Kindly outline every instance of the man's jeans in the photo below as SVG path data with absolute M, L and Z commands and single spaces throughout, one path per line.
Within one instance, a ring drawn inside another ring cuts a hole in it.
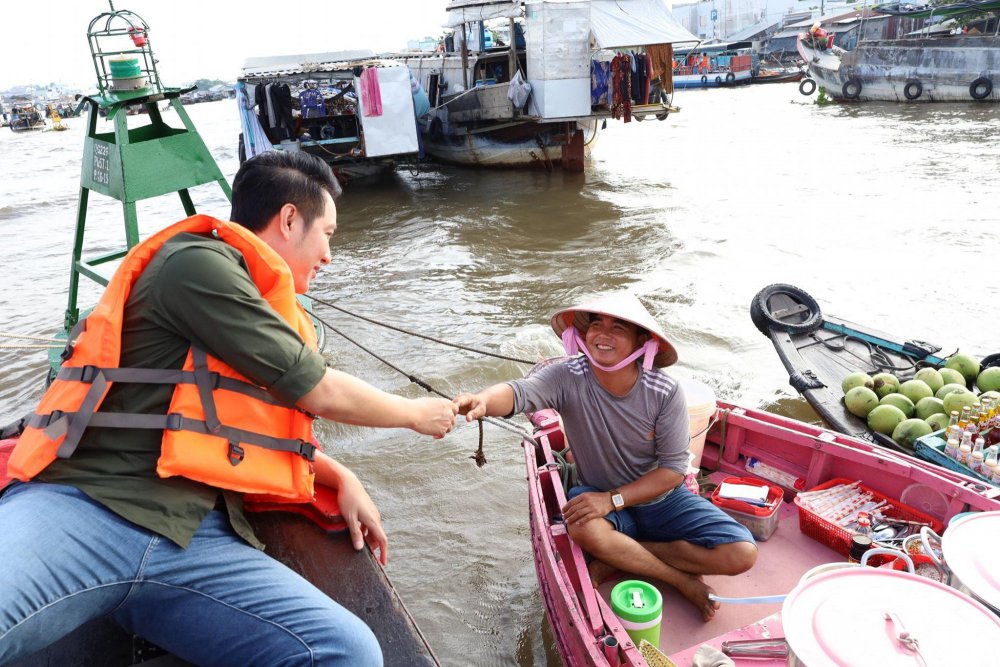
M 93 618 L 110 617 L 125 629 L 194 664 L 284 667 L 304 665 L 382 665 L 381 650 L 366 624 L 286 567 L 245 543 L 233 532 L 223 511 L 210 512 L 186 550 L 117 516 L 73 487 L 33 482 L 13 486 L 0 499 L 0 664 L 36 652 Z

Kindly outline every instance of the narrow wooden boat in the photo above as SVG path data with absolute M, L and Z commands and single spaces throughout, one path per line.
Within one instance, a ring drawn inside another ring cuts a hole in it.
M 247 514 L 256 533 L 267 546 L 267 553 L 300 574 L 329 596 L 363 620 L 373 631 L 383 650 L 384 664 L 402 667 L 439 665 L 438 661 L 381 565 L 368 549 L 355 552 L 337 508 L 334 493 L 321 489 L 314 504 L 303 506 L 259 506 Z M 126 633 L 110 620 L 98 620 L 85 625 L 33 656 L 7 664 L 7 667 L 38 667 L 52 665 L 79 667 L 116 667 L 137 664 L 146 664 L 158 667 L 189 665 L 138 637 Z M 7 459 L 16 439 L 0 440 L 0 489 L 10 481 L 6 473 Z
M 844 377 L 855 370 L 869 373 L 890 372 L 902 381 L 912 378 L 915 372 L 925 366 L 939 366 L 959 349 L 886 333 L 823 313 L 815 299 L 803 290 L 791 285 L 776 284 L 765 287 L 753 299 L 750 310 L 751 318 L 758 330 L 771 340 L 789 375 L 789 382 L 834 430 L 901 451 L 906 451 L 890 438 L 869 429 L 866 422 L 849 412 L 844 404 L 841 384 Z M 1000 364 L 1000 355 L 994 354 L 982 358 L 983 366 Z
M 913 507 L 909 516 L 948 526 L 959 512 L 1000 510 L 1000 489 L 983 486 L 955 473 L 856 439 L 772 414 L 720 402 L 707 437 L 702 463 L 716 483 L 730 477 L 745 478 L 766 470 L 768 475 L 795 480 L 791 486 L 769 481 L 782 491 L 767 529 L 774 532 L 758 542 L 760 553 L 756 565 L 744 575 L 706 577 L 706 582 L 723 598 L 772 595 L 803 591 L 802 578 L 827 564 L 844 564 L 843 531 L 801 514 L 793 500 L 804 489 L 827 485 L 838 479 L 857 481 L 875 493 L 892 500 L 896 512 L 906 509 L 897 499 L 905 497 Z M 723 601 L 713 621 L 703 622 L 699 612 L 670 587 L 657 585 L 664 599 L 659 648 L 673 663 L 637 647 L 610 608 L 609 596 L 614 580 L 595 587 L 590 580 L 582 551 L 569 538 L 560 512 L 565 499 L 558 452 L 567 445 L 556 414 L 547 411 L 532 416 L 536 426 L 534 437 L 523 441 L 528 487 L 531 536 L 540 590 L 562 662 L 569 666 L 691 665 L 692 657 L 702 644 L 731 651 L 746 648 L 740 642 L 766 640 L 767 650 L 781 649 L 787 623 L 799 617 L 781 603 L 736 604 Z M 932 608 L 898 609 L 895 600 L 882 598 L 855 604 L 860 618 L 868 603 L 907 618 L 908 627 L 924 636 L 926 627 L 940 622 Z M 858 568 L 907 589 L 932 584 L 939 595 L 944 587 L 917 575 L 886 571 L 897 567 L 891 559 L 880 568 Z M 964 596 L 961 600 L 986 617 L 977 619 L 1000 632 L 1000 626 L 980 602 Z M 775 654 L 736 664 L 786 665 L 785 654 Z M 1000 588 L 982 594 L 995 600 Z M 952 645 L 959 653 L 966 644 L 957 640 Z M 788 632 L 789 645 L 800 650 Z M 926 652 L 942 649 L 927 645 Z
M 756 84 L 763 84 L 793 82 L 797 82 L 803 79 L 805 75 L 805 70 L 800 68 L 792 68 L 770 69 L 762 67 L 757 74 L 753 76 L 751 83 Z

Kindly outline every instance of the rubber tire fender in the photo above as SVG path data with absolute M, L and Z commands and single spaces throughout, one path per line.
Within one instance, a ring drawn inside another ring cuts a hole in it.
M 701 83 L 703 84 L 707 84 L 708 80 L 708 79 L 707 75 L 702 75 L 701 78 Z
M 989 97 L 993 91 L 993 82 L 987 77 L 983 76 L 978 78 L 971 83 L 969 87 L 969 92 L 971 97 L 976 100 L 983 100 Z M 982 85 L 984 91 L 980 94 L 977 94 L 977 92 Z
M 810 96 L 816 92 L 818 85 L 814 78 L 804 78 L 800 83 L 798 88 L 800 93 L 805 96 Z M 805 91 L 807 87 L 809 91 Z
M 716 85 L 722 85 L 722 77 L 717 75 L 715 78 L 715 81 Z
M 862 84 L 858 79 L 851 77 L 842 85 L 842 94 L 847 99 L 855 100 L 859 98 L 862 90 Z
M 918 80 L 913 79 L 908 81 L 903 88 L 904 97 L 908 100 L 913 101 L 919 99 L 923 91 L 922 83 Z
M 734 82 L 736 78 L 734 73 L 732 72 L 728 72 L 725 77 L 725 79 L 726 83 L 730 83 Z
M 759 291 L 752 300 L 750 310 L 751 319 L 758 330 L 769 338 L 771 329 L 789 333 L 808 333 L 822 325 L 823 320 L 821 310 L 816 300 L 805 291 L 792 285 L 779 283 L 770 285 Z M 779 305 L 784 307 L 792 303 L 805 306 L 806 311 L 803 319 L 799 313 L 800 321 L 796 322 L 783 321 L 772 314 L 770 301 L 776 297 L 783 302 Z

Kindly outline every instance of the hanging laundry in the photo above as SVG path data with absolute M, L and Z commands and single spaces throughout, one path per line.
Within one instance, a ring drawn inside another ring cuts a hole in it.
M 597 106 L 610 107 L 611 103 L 609 93 L 609 88 L 611 68 L 611 63 L 593 60 L 591 74 L 591 104 Z
M 612 61 L 612 118 L 617 119 L 621 118 L 627 123 L 631 121 L 631 83 L 632 71 L 631 58 L 626 54 L 619 52 Z
M 363 111 L 363 116 L 382 116 L 382 103 L 376 67 L 368 67 L 360 74 L 360 82 Z
M 304 83 L 306 87 L 299 94 L 299 100 L 301 113 L 304 118 L 314 118 L 326 115 L 324 105 L 324 99 L 322 94 L 317 87 L 317 83 L 313 80 L 308 80 Z
M 252 112 L 255 105 L 251 103 L 247 94 L 245 82 L 236 83 L 237 101 L 240 112 L 240 117 L 243 141 L 244 157 L 248 159 L 265 152 L 274 149 L 266 135 L 257 115 Z M 255 86 L 255 99 L 257 98 L 256 91 L 262 90 L 262 86 Z
M 659 78 L 660 86 L 665 93 L 670 94 L 673 92 L 672 72 L 673 56 L 673 49 L 671 43 L 646 46 L 646 52 L 650 57 L 652 62 L 653 78 Z
M 646 75 L 645 70 L 645 58 L 640 54 L 634 54 L 631 56 L 633 65 L 632 67 L 631 98 L 634 103 L 641 104 L 643 99 Z

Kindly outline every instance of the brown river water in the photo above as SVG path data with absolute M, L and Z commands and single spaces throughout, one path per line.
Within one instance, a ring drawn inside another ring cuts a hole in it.
M 616 289 L 636 292 L 656 315 L 679 350 L 680 363 L 669 372 L 707 382 L 723 399 L 812 421 L 818 418 L 794 392 L 772 346 L 750 323 L 748 304 L 760 288 L 775 282 L 793 283 L 814 295 L 825 311 L 885 330 L 982 355 L 1000 350 L 1000 107 L 993 105 L 815 105 L 789 84 L 677 93 L 680 112 L 661 122 L 610 122 L 595 144 L 585 174 L 474 170 L 428 165 L 375 184 L 349 187 L 340 202 L 332 262 L 313 284 L 316 295 L 370 318 L 464 345 L 533 360 L 560 351 L 546 320 L 555 309 Z M 517 435 L 487 426 L 484 469 L 467 457 L 477 448 L 477 429 L 464 426 L 440 442 L 403 431 L 373 431 L 325 423 L 318 432 L 326 450 L 356 470 L 383 511 L 390 540 L 389 574 L 444 665 L 558 665 L 538 591 L 530 547 L 523 459 Z M 0 332 L 48 336 L 63 322 L 85 121 L 70 118 L 68 132 L 17 135 L 0 128 L 0 271 Z M 318 305 L 316 313 L 387 360 L 450 395 L 521 375 L 526 367 L 408 338 Z M 33 407 L 41 392 L 46 360 L 40 350 L 0 348 L 0 424 L 12 421 Z M 190 106 L 189 112 L 228 179 L 236 173 L 238 118 L 233 101 Z M 424 390 L 332 333 L 325 349 L 331 363 L 389 391 L 417 397 Z M 87 255 L 99 254 L 123 245 L 120 203 L 92 195 Z M 176 197 L 139 203 L 142 236 L 184 216 Z M 228 205 L 215 185 L 192 192 L 200 212 L 228 218 Z M 96 288 L 81 293 L 82 305 L 97 299 Z

